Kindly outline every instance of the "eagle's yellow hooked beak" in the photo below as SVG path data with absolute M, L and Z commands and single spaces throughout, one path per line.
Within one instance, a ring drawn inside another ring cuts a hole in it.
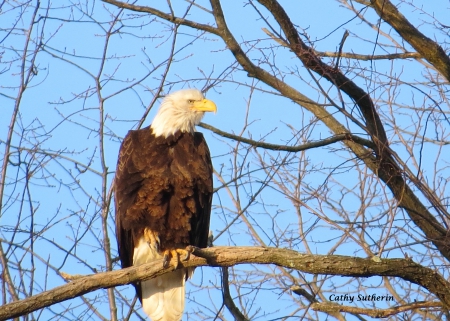
M 217 112 L 217 108 L 216 104 L 212 101 L 207 99 L 204 99 L 200 101 L 194 101 L 191 109 L 195 111 L 206 112 L 212 112 L 216 113 Z

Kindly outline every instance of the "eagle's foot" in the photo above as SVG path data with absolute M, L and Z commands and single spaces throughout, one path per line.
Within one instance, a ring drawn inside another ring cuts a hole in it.
M 178 249 L 169 249 L 164 251 L 163 258 L 163 267 L 166 268 L 169 266 L 170 260 L 171 258 L 175 258 L 174 269 L 177 269 L 178 265 L 179 265 L 180 261 L 186 261 L 189 259 L 190 255 L 194 251 L 194 247 L 189 245 L 184 249 L 176 248 Z
M 152 247 L 157 251 L 159 250 L 160 246 L 160 239 L 157 233 L 147 228 L 144 228 L 144 238 L 150 247 Z

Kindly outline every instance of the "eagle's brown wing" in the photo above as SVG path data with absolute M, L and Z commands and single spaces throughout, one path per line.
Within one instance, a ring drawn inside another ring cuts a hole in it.
M 134 242 L 131 230 L 123 228 L 123 218 L 126 214 L 126 209 L 134 203 L 137 192 L 142 185 L 143 177 L 141 172 L 135 169 L 132 159 L 132 155 L 136 146 L 135 135 L 130 131 L 123 141 L 120 148 L 114 184 L 115 210 L 116 235 L 120 260 L 122 268 L 126 268 L 133 265 Z M 141 290 L 139 284 L 133 284 L 139 297 L 141 297 Z
M 154 230 L 162 232 L 164 228 L 163 223 L 168 213 L 168 200 L 172 191 L 170 180 L 169 154 L 167 145 L 161 144 L 159 140 L 152 134 L 151 129 L 147 127 L 139 130 L 132 130 L 128 132 L 120 148 L 115 180 L 116 233 L 117 237 L 120 257 L 124 268 L 133 265 L 133 253 L 135 244 L 142 235 L 144 227 L 150 227 Z
M 209 149 L 203 136 L 201 133 L 196 132 L 194 135 L 194 141 L 199 159 L 195 166 L 203 167 L 201 171 L 198 167 L 195 171 L 202 174 L 196 184 L 197 198 L 197 215 L 191 218 L 190 244 L 202 248 L 206 248 L 208 241 L 210 220 L 213 190 L 212 191 L 213 183 L 213 169 Z

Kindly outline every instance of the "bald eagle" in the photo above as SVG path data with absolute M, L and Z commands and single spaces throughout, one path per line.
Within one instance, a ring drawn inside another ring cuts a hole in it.
M 169 267 L 171 258 L 177 268 L 179 261 L 189 258 L 190 246 L 207 247 L 213 187 L 212 182 L 212 167 L 209 149 L 202 134 L 195 131 L 195 127 L 201 120 L 205 112 L 216 112 L 216 106 L 212 101 L 205 99 L 202 93 L 194 88 L 175 92 L 165 97 L 150 127 L 129 131 L 121 145 L 115 179 L 116 230 L 120 260 L 123 268 L 146 263 L 162 258 L 164 267 Z M 192 269 L 179 269 L 153 279 L 134 284 L 138 296 L 145 312 L 153 321 L 177 321 L 181 319 L 184 310 L 185 292 L 185 282 L 192 273 Z

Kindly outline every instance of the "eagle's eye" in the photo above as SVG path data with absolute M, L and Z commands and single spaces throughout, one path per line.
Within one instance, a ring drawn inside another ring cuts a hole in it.
M 193 104 L 194 102 L 194 100 L 190 99 L 188 101 L 189 104 Z

